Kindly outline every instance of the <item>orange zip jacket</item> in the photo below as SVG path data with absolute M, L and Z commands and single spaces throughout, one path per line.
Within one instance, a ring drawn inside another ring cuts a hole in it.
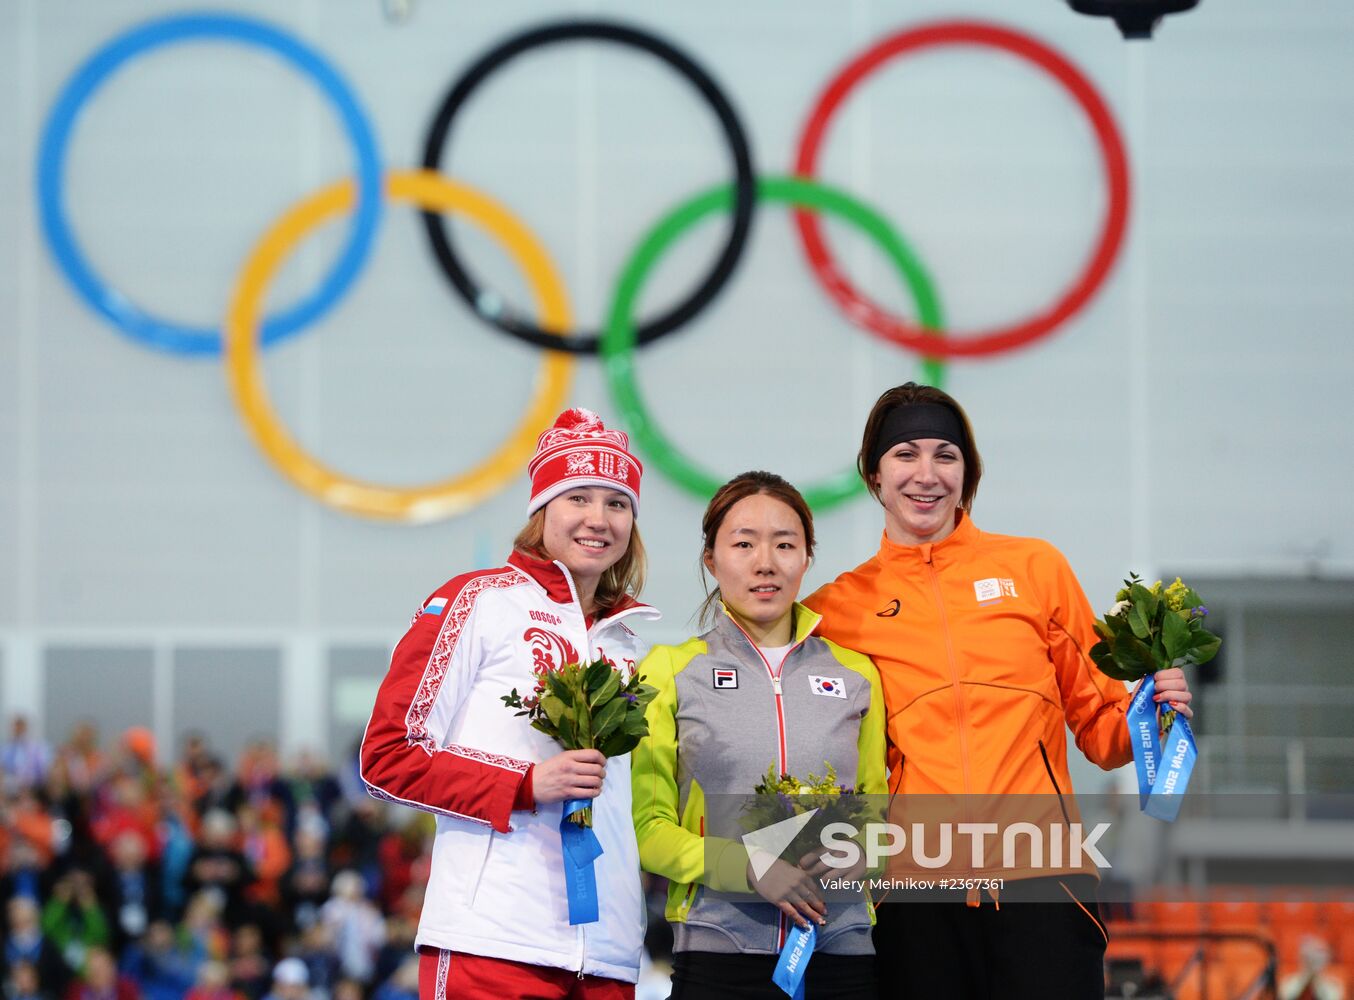
M 1108 770 L 1129 762 L 1132 751 L 1125 716 L 1129 695 L 1121 683 L 1100 673 L 1086 654 L 1095 641 L 1092 610 L 1063 555 L 1043 540 L 984 533 L 962 514 L 954 532 L 939 542 L 906 547 L 884 537 L 877 555 L 818 590 L 804 603 L 824 616 L 819 633 L 874 660 L 881 677 L 886 706 L 891 791 L 912 794 L 1069 794 L 1072 784 L 1066 763 L 1066 726 L 1087 758 Z

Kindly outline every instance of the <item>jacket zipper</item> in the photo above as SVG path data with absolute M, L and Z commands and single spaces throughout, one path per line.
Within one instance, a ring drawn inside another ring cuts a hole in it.
M 736 620 L 730 614 L 729 619 L 744 636 L 765 667 L 772 683 L 777 719 L 778 751 L 778 774 L 785 774 L 788 764 L 786 729 L 783 701 L 783 692 L 781 678 L 781 671 L 788 657 L 803 644 L 808 635 L 793 643 L 782 658 L 780 666 L 774 671 L 761 650 Z M 776 950 L 783 949 L 787 935 L 786 918 L 784 914 L 778 911 L 777 917 Z
M 938 576 L 933 563 L 931 546 L 925 547 L 924 558 L 930 577 L 945 641 L 946 651 L 958 721 L 958 733 L 965 794 L 971 794 L 972 784 L 970 774 L 967 733 L 968 728 L 966 711 L 949 627 Z
M 1070 826 L 1070 820 L 1060 787 L 1052 769 L 1044 741 L 1040 737 L 1038 744 L 1045 769 L 1055 790 L 1065 822 Z

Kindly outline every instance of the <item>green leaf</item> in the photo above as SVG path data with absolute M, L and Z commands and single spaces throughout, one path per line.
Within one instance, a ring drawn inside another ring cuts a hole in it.
M 594 709 L 604 705 L 617 696 L 621 687 L 621 678 L 617 672 L 608 668 L 607 675 L 601 685 L 589 699 L 590 706 Z
M 1193 663 L 1198 664 L 1206 663 L 1216 655 L 1221 645 L 1221 639 L 1210 633 L 1205 633 L 1203 638 L 1195 637 L 1193 646 L 1186 654 Z
M 610 736 L 624 721 L 629 702 L 623 698 L 615 698 L 603 707 L 594 720 L 594 730 L 596 739 L 600 741 Z
M 558 673 L 552 671 L 545 674 L 545 679 L 548 691 L 561 701 L 566 702 L 570 700 L 571 690 L 565 678 Z
M 617 732 L 605 741 L 600 748 L 604 755 L 609 758 L 623 755 L 630 752 L 640 741 L 640 737 L 629 735 L 623 732 Z
M 621 731 L 626 734 L 637 737 L 643 737 L 648 735 L 648 727 L 646 718 L 642 712 L 628 711 L 621 726 Z
M 1135 608 L 1139 611 L 1144 621 L 1151 623 L 1157 618 L 1162 599 L 1140 583 L 1136 583 L 1130 589 L 1130 600 Z
M 1148 639 L 1151 633 L 1149 622 L 1141 607 L 1135 603 L 1129 610 L 1127 616 L 1129 624 L 1134 635 L 1141 640 Z
M 1168 611 L 1163 617 L 1163 639 L 1166 657 L 1169 661 L 1173 661 L 1180 657 L 1185 655 L 1191 646 L 1193 638 L 1188 623 L 1178 612 Z
M 547 717 L 554 725 L 559 726 L 565 717 L 567 709 L 563 701 L 553 694 L 548 693 L 541 696 L 540 704 Z
M 584 682 L 585 688 L 589 693 L 596 692 L 614 673 L 612 667 L 604 660 L 599 659 L 592 662 L 587 668 L 584 675 Z

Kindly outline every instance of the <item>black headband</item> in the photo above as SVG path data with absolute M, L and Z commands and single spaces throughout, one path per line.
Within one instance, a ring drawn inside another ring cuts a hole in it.
M 916 403 L 895 407 L 886 415 L 871 452 L 871 461 L 875 467 L 888 451 L 900 442 L 924 439 L 940 439 L 958 446 L 968 460 L 967 441 L 963 426 L 958 414 L 946 405 L 933 403 Z

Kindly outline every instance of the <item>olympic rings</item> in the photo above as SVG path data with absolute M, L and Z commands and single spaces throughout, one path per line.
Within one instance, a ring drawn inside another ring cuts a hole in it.
M 1024 321 L 962 337 L 950 333 L 938 344 L 904 319 L 891 315 L 855 289 L 832 258 L 816 218 L 798 210 L 794 220 L 816 276 L 829 293 L 860 325 L 906 348 L 952 357 L 998 354 L 1047 335 L 1086 305 L 1106 277 L 1120 249 L 1126 228 L 1129 198 L 1128 166 L 1124 145 L 1110 111 L 1091 82 L 1065 57 L 1031 36 L 996 25 L 964 21 L 944 21 L 900 32 L 879 41 L 849 63 L 827 86 L 810 115 L 800 140 L 795 171 L 800 176 L 813 177 L 825 129 L 834 112 L 856 84 L 894 57 L 941 45 L 973 44 L 1005 50 L 1043 69 L 1068 91 L 1085 112 L 1094 128 L 1108 180 L 1109 202 L 1102 232 L 1088 261 L 1067 291 L 1050 307 Z
M 622 270 L 615 293 L 608 326 L 601 345 L 609 386 L 634 440 L 655 465 L 686 490 L 704 499 L 714 494 L 726 477 L 706 472 L 685 456 L 661 431 L 640 398 L 634 370 L 633 348 L 637 340 L 630 313 L 646 278 L 664 251 L 683 233 L 706 216 L 730 208 L 734 195 L 726 184 L 695 195 L 667 214 L 649 231 Z M 811 207 L 837 216 L 865 232 L 892 260 L 915 298 L 922 328 L 938 332 L 943 322 L 933 283 L 902 237 L 875 211 L 841 191 L 805 178 L 763 177 L 757 180 L 757 199 Z M 816 510 L 823 511 L 864 491 L 854 467 L 801 489 L 806 501 Z M 932 384 L 940 386 L 942 366 L 928 359 L 925 378 Z
M 264 323 L 262 342 L 269 345 L 325 315 L 352 282 L 370 251 L 381 209 L 380 167 L 374 134 L 353 93 L 338 72 L 314 50 L 282 29 L 252 18 L 226 14 L 183 14 L 156 19 L 114 38 L 88 59 L 62 90 L 41 138 L 37 177 L 41 225 L 59 267 L 86 303 L 126 334 L 156 349 L 185 354 L 220 354 L 221 334 L 213 328 L 195 328 L 156 318 L 104 283 L 88 264 L 71 231 L 64 205 L 64 160 L 73 125 L 84 104 L 111 74 L 135 57 L 165 45 L 186 40 L 215 39 L 262 48 L 278 56 L 315 81 L 336 106 L 355 151 L 360 203 L 344 250 L 315 293 Z
M 735 172 L 735 206 L 727 242 L 712 267 L 693 292 L 668 312 L 640 325 L 637 340 L 641 346 L 677 329 L 701 310 L 718 294 L 737 264 L 745 244 L 756 197 L 749 145 L 743 128 L 730 102 L 705 70 L 673 45 L 649 33 L 610 21 L 569 21 L 552 23 L 520 33 L 497 45 L 468 69 L 452 87 L 438 110 L 426 140 L 422 166 L 430 170 L 440 170 L 441 154 L 455 116 L 470 95 L 491 73 L 524 51 L 560 42 L 584 39 L 617 43 L 653 54 L 688 80 L 713 108 L 730 148 Z M 577 353 L 598 353 L 600 338 L 595 334 L 569 331 L 562 338 L 497 307 L 497 298 L 487 295 L 462 266 L 439 215 L 424 212 L 424 223 L 434 254 L 456 291 L 479 315 L 499 329 L 539 347 L 568 350 Z
M 382 173 L 372 129 L 345 82 L 325 60 L 291 35 L 262 21 L 232 15 L 186 14 L 157 19 L 117 36 L 87 59 L 63 88 L 43 130 L 36 172 L 42 230 L 61 270 L 88 305 L 122 332 L 159 350 L 189 354 L 224 353 L 231 391 L 251 434 L 270 462 L 302 490 L 339 509 L 369 517 L 424 521 L 465 511 L 498 489 L 527 462 L 537 432 L 564 406 L 576 354 L 601 353 L 609 387 L 640 449 L 682 488 L 706 498 L 721 480 L 696 466 L 668 441 L 639 399 L 633 349 L 675 330 L 711 302 L 729 279 L 745 247 L 755 204 L 767 200 L 790 204 L 814 274 L 853 321 L 899 345 L 922 353 L 924 378 L 938 385 L 946 358 L 999 354 L 1047 335 L 1086 305 L 1110 271 L 1124 239 L 1129 199 L 1128 159 L 1112 116 L 1092 83 L 1067 59 L 1032 37 L 997 25 L 960 21 L 936 22 L 888 36 L 851 61 L 829 84 L 806 123 L 797 152 L 797 178 L 754 178 L 746 134 L 731 105 L 706 71 L 669 43 L 639 29 L 599 20 L 553 23 L 514 35 L 480 58 L 458 79 L 439 109 L 425 143 L 425 164 L 437 165 L 456 114 L 484 78 L 517 55 L 538 46 L 577 39 L 613 42 L 656 55 L 691 83 L 712 107 L 729 144 L 734 180 L 689 198 L 657 223 L 639 244 L 617 280 L 605 330 L 600 336 L 570 330 L 572 317 L 561 278 L 539 242 L 514 215 L 487 196 L 427 170 Z M 851 89 L 887 60 L 926 48 L 967 43 L 1007 51 L 1044 70 L 1075 99 L 1091 122 L 1108 179 L 1108 207 L 1097 243 L 1082 270 L 1052 306 L 1019 323 L 957 337 L 946 334 L 932 281 L 903 239 L 875 210 L 811 178 L 828 123 Z M 85 103 L 121 65 L 164 44 L 213 38 L 263 48 L 312 78 L 333 102 L 356 152 L 356 178 L 326 188 L 291 207 L 256 245 L 233 291 L 224 331 L 184 326 L 157 319 L 99 280 L 75 243 L 64 206 L 64 161 L 73 128 Z M 426 485 L 400 488 L 357 481 L 333 471 L 302 450 L 281 425 L 267 400 L 257 368 L 259 349 L 324 316 L 348 289 L 368 257 L 381 213 L 384 195 L 418 205 L 435 255 L 460 295 L 497 328 L 547 350 L 533 398 L 498 452 L 463 475 Z M 642 323 L 631 315 L 657 258 L 687 229 L 719 210 L 732 213 L 727 241 L 713 265 L 686 299 L 662 315 Z M 816 215 L 822 211 L 839 216 L 866 233 L 890 258 L 918 304 L 915 324 L 889 314 L 852 287 L 829 254 Z M 531 320 L 495 308 L 456 257 L 439 212 L 463 212 L 505 248 L 526 274 L 539 315 Z M 354 215 L 347 243 L 318 288 L 298 304 L 262 322 L 259 314 L 272 277 L 292 250 L 316 225 L 351 209 Z M 824 510 L 862 491 L 853 470 L 813 483 L 804 492 L 810 503 Z
M 399 489 L 355 480 L 330 470 L 304 451 L 281 426 L 265 395 L 257 367 L 258 315 L 270 281 L 297 243 L 314 227 L 353 206 L 354 188 L 350 180 L 326 187 L 288 210 L 257 244 L 243 267 L 226 320 L 225 360 L 232 393 L 251 435 L 270 461 L 299 488 L 332 507 L 369 517 L 423 522 L 463 512 L 489 496 L 522 471 L 534 450 L 537 435 L 566 405 L 574 358 L 565 352 L 547 351 L 535 394 L 506 443 L 495 454 L 468 473 L 430 485 Z M 522 268 L 533 291 L 543 327 L 565 329 L 572 319 L 562 279 L 542 246 L 516 218 L 490 197 L 428 171 L 399 171 L 386 176 L 385 195 L 432 210 L 461 212 L 496 240 Z

